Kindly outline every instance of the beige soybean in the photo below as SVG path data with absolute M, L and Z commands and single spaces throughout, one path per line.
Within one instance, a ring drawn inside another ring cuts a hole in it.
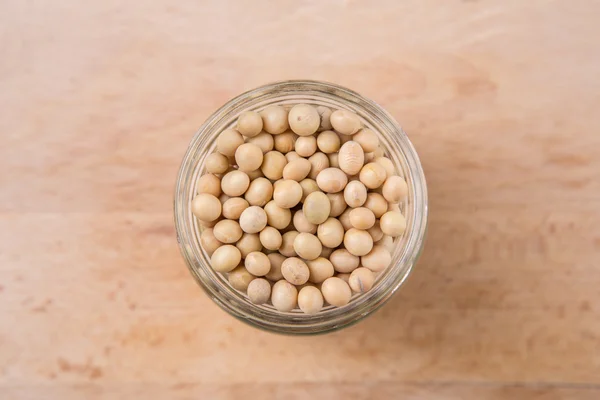
M 249 284 L 256 278 L 246 269 L 242 265 L 227 273 L 228 281 L 233 288 L 237 290 L 245 292 L 248 288 Z
M 365 157 L 364 158 L 365 164 L 369 163 L 374 162 L 375 158 L 375 153 L 373 152 L 369 152 L 371 153 L 365 153 Z
M 286 257 L 279 253 L 271 253 L 267 255 L 270 262 L 271 268 L 269 272 L 265 277 L 272 281 L 277 281 L 283 279 L 283 276 L 281 272 L 281 268 L 283 261 L 285 261 Z
M 302 158 L 296 151 L 291 151 L 287 153 L 286 152 L 285 157 L 286 159 L 288 163 L 289 163 L 295 160 Z
M 313 192 L 308 195 L 305 200 L 302 209 L 304 214 L 306 218 L 309 222 L 317 225 L 322 223 L 326 221 L 330 214 L 331 207 L 329 198 L 322 192 Z
M 299 182 L 306 178 L 311 170 L 311 163 L 307 159 L 299 158 L 290 162 L 284 167 L 283 174 L 283 179 L 288 179 L 293 180 Z
M 244 143 L 238 147 L 235 153 L 235 157 L 236 163 L 241 171 L 247 172 L 254 171 L 260 168 L 262 164 L 263 160 L 263 153 L 260 147 L 254 144 L 250 143 Z
M 367 128 L 362 129 L 353 136 L 353 141 L 354 141 L 360 144 L 366 154 L 367 153 L 374 152 L 377 148 L 379 144 L 379 140 L 376 134 L 371 130 Z
M 335 276 L 347 283 L 349 283 L 349 279 L 351 274 L 349 273 L 339 273 Z
M 334 267 L 335 271 L 342 273 L 349 273 L 358 267 L 360 262 L 360 258 L 352 254 L 346 249 L 337 249 L 331 253 L 329 260 Z
M 315 180 L 308 178 L 307 179 L 303 179 L 300 183 L 303 192 L 301 200 L 303 204 L 306 198 L 309 194 L 319 190 L 318 186 Z
M 322 191 L 329 193 L 336 193 L 342 191 L 345 187 L 348 181 L 347 175 L 340 169 L 336 168 L 326 168 L 319 173 L 316 179 L 317 184 Z
M 335 248 L 340 245 L 343 241 L 344 235 L 344 229 L 341 223 L 338 219 L 334 218 L 328 218 L 325 222 L 319 225 L 317 229 L 317 236 L 320 241 L 322 245 L 331 248 Z
M 367 198 L 367 189 L 363 183 L 357 180 L 349 182 L 346 186 L 344 190 L 344 198 L 347 205 L 354 208 L 362 206 L 366 202 Z
M 339 168 L 339 153 L 330 153 L 332 154 L 328 154 L 329 163 L 330 167 Z
M 385 157 L 376 157 L 373 161 L 383 166 L 386 171 L 386 176 L 389 177 L 396 175 L 395 168 L 393 163 L 389 158 Z
M 244 139 L 242 135 L 237 131 L 233 129 L 227 129 L 220 133 L 217 139 L 217 151 L 222 154 L 228 157 L 233 157 L 238 147 L 244 144 Z
M 383 185 L 382 194 L 387 201 L 391 203 L 398 203 L 407 196 L 408 192 L 408 187 L 406 181 L 402 177 L 398 176 L 389 176 Z
M 288 116 L 288 122 L 291 129 L 297 134 L 301 136 L 308 136 L 314 134 L 318 129 L 320 125 L 320 116 L 316 108 L 310 105 L 304 104 L 296 104 L 290 109 Z
M 311 315 L 316 314 L 322 309 L 324 301 L 323 296 L 321 292 L 318 288 L 311 286 L 305 286 L 299 291 L 298 296 L 298 307 L 305 313 Z
M 346 201 L 345 203 L 343 192 L 336 193 L 328 193 L 327 196 L 330 201 L 330 217 L 338 217 L 346 210 L 347 206 Z
M 374 272 L 378 272 L 382 271 L 387 268 L 390 264 L 392 259 L 391 254 L 385 244 L 378 244 L 380 243 L 374 245 L 372 250 L 367 254 L 361 257 L 361 265 L 366 268 Z
M 317 106 L 316 109 L 320 116 L 320 125 L 318 131 L 320 131 L 331 130 L 332 128 L 331 124 L 330 119 L 332 112 L 328 107 L 322 106 Z
M 270 261 L 266 254 L 259 251 L 255 251 L 248 254 L 245 258 L 244 263 L 245 267 L 252 275 L 257 276 L 263 276 L 269 273 L 271 268 Z
M 332 126 L 335 131 L 343 135 L 352 135 L 359 131 L 361 127 L 361 123 L 359 117 L 354 113 L 350 111 L 346 110 L 336 110 L 331 114 L 330 121 Z
M 400 212 L 396 211 L 389 211 L 382 215 L 380 221 L 380 227 L 384 234 L 392 237 L 396 237 L 400 236 L 405 232 L 406 228 L 406 219 Z
M 256 145 L 262 150 L 263 154 L 273 150 L 274 146 L 274 140 L 272 135 L 266 132 L 262 132 L 256 136 L 248 139 L 246 143 L 251 143 Z
M 217 174 L 221 174 L 226 172 L 229 168 L 230 164 L 228 158 L 222 154 L 218 153 L 213 153 L 208 155 L 205 161 L 205 166 L 208 173 Z
M 320 241 L 315 235 L 308 233 L 302 232 L 297 235 L 294 240 L 293 246 L 295 251 L 297 255 L 304 259 L 309 260 L 313 260 L 320 256 L 322 248 L 322 245 Z
M 262 207 L 268 203 L 272 199 L 273 191 L 274 191 L 272 183 L 267 179 L 263 177 L 259 177 L 252 181 L 249 186 L 244 196 L 248 203 L 252 206 L 258 206 Z
M 200 238 L 201 247 L 206 251 L 209 256 L 211 256 L 217 248 L 221 247 L 223 243 L 220 242 L 215 236 L 212 228 L 207 228 L 202 231 Z
M 385 181 L 387 176 L 385 168 L 380 164 L 372 162 L 365 165 L 360 171 L 360 180 L 367 188 L 371 189 L 375 189 L 380 187 Z
M 271 295 L 271 286 L 269 282 L 265 279 L 261 278 L 257 278 L 252 280 L 248 285 L 247 290 L 247 294 L 251 302 L 258 305 L 264 304 L 270 299 Z
M 274 146 L 275 150 L 281 152 L 279 153 L 285 154 L 294 150 L 296 140 L 297 140 L 298 136 L 294 133 L 290 131 L 288 131 L 278 135 L 274 136 Z
M 238 170 L 234 170 L 224 175 L 221 181 L 221 187 L 223 192 L 229 196 L 234 197 L 240 196 L 245 193 L 249 186 L 250 182 L 248 175 L 244 172 Z
M 292 218 L 291 211 L 286 208 L 282 208 L 277 205 L 273 199 L 265 205 L 264 210 L 267 216 L 267 221 L 268 225 L 280 230 L 286 228 L 290 223 Z
M 304 157 L 309 157 L 315 153 L 317 149 L 317 139 L 313 136 L 301 136 L 296 140 L 295 145 L 295 151 L 299 156 Z
M 276 180 L 281 179 L 283 174 L 283 170 L 287 163 L 285 156 L 281 153 L 277 151 L 270 151 L 264 155 L 263 162 L 261 169 L 265 177 L 271 180 Z
M 287 231 L 282 236 L 282 244 L 279 250 L 281 254 L 287 257 L 293 257 L 297 255 L 294 248 L 294 243 L 295 239 L 300 233 L 296 231 Z
M 368 254 L 371 250 L 373 246 L 372 238 L 368 232 L 354 228 L 352 228 L 345 233 L 344 240 L 344 247 L 352 254 L 356 256 L 362 256 Z
M 374 214 L 376 218 L 380 218 L 388 209 L 388 203 L 382 195 L 378 193 L 368 193 L 366 202 L 364 203 L 364 207 L 370 209 Z
M 259 235 L 260 241 L 263 247 L 269 250 L 278 250 L 282 243 L 282 236 L 278 229 L 268 226 L 261 231 Z
M 231 198 L 231 197 L 223 193 L 219 196 L 219 201 L 220 201 L 223 206 L 225 202 Z
M 317 139 L 317 146 L 321 152 L 328 154 L 336 153 L 340 148 L 341 144 L 339 135 L 331 130 L 327 130 L 322 132 L 318 134 Z
M 227 219 L 220 221 L 214 226 L 213 231 L 214 235 L 220 242 L 228 244 L 235 243 L 241 238 L 243 233 L 237 221 L 231 220 Z
M 349 215 L 352 210 L 351 208 L 347 208 L 338 218 L 344 229 L 346 231 L 354 227 L 351 224 Z
M 221 203 L 218 198 L 210 194 L 204 193 L 198 195 L 192 200 L 191 209 L 192 213 L 199 219 L 205 222 L 211 222 L 216 220 L 220 217 L 221 213 L 222 207 Z
M 339 151 L 338 156 L 338 161 L 341 170 L 350 176 L 355 175 L 359 173 L 363 167 L 365 159 L 363 150 L 359 143 L 352 141 L 348 141 L 342 145 Z
M 375 281 L 375 277 L 372 271 L 366 268 L 361 267 L 354 270 L 350 275 L 348 283 L 350 287 L 354 292 L 359 293 L 364 293 L 370 290 L 373 286 Z
M 267 223 L 267 216 L 265 212 L 261 207 L 255 206 L 251 206 L 244 210 L 240 216 L 239 223 L 243 231 L 247 233 L 255 233 L 259 232 L 264 229 Z
M 313 234 L 317 232 L 317 225 L 312 223 L 308 221 L 302 210 L 299 210 L 294 213 L 293 222 L 294 227 L 298 232 L 305 233 L 309 233 Z
M 224 217 L 231 220 L 238 220 L 244 210 L 249 207 L 249 203 L 244 199 L 240 197 L 233 197 L 226 200 L 223 204 L 223 208 L 222 212 Z
M 306 262 L 310 272 L 309 281 L 313 283 L 317 284 L 322 282 L 328 278 L 333 276 L 335 272 L 333 265 L 327 258 L 321 257 Z
M 351 290 L 348 284 L 343 280 L 336 277 L 332 277 L 327 279 L 322 283 L 321 288 L 322 293 L 325 300 L 330 304 L 339 307 L 346 305 L 350 300 L 352 295 Z
M 310 275 L 310 271 L 308 267 L 304 261 L 299 258 L 295 257 L 288 257 L 283 263 L 281 267 L 281 271 L 284 279 L 291 283 L 295 285 L 301 285 L 307 282 Z
M 280 134 L 284 132 L 289 129 L 288 116 L 288 112 L 284 108 L 280 106 L 273 105 L 267 107 L 259 113 L 263 122 L 263 129 L 267 132 L 275 135 Z
M 271 302 L 275 308 L 279 311 L 286 312 L 290 311 L 297 306 L 297 302 L 298 292 L 295 286 L 285 280 L 280 280 L 274 284 L 271 291 Z
M 328 259 L 331 254 L 334 250 L 335 249 L 323 246 L 320 256 L 321 257 Z
M 395 245 L 393 238 L 390 236 L 385 235 L 377 242 L 379 243 L 376 244 L 384 246 L 391 254 L 394 251 Z
M 205 174 L 198 179 L 197 186 L 197 194 L 204 193 L 208 193 L 218 198 L 221 194 L 221 180 L 216 176 L 212 174 Z
M 232 245 L 227 244 L 220 247 L 215 250 L 211 257 L 211 261 L 210 262 L 213 269 L 218 272 L 229 272 L 238 266 L 241 260 L 241 254 L 239 249 Z
M 247 172 L 247 174 L 251 182 L 256 179 L 260 177 L 264 177 L 264 174 L 263 174 L 261 169 L 258 169 L 254 171 Z
M 376 242 L 382 239 L 383 235 L 383 231 L 381 230 L 379 221 L 376 221 L 374 225 L 370 228 L 366 230 L 371 236 L 374 242 Z
M 254 111 L 246 111 L 241 113 L 237 121 L 237 130 L 243 135 L 249 137 L 254 137 L 261 133 L 263 126 L 263 122 L 260 114 Z
M 321 171 L 329 167 L 329 159 L 325 153 L 318 152 L 310 156 L 308 160 L 311 164 L 311 170 L 309 174 L 309 178 L 315 180 Z
M 293 180 L 289 179 L 285 179 L 277 182 L 274 188 L 273 199 L 278 206 L 282 208 L 291 208 L 297 205 L 300 201 L 302 197 L 302 188 L 299 183 Z
M 294 150 L 294 148 L 296 145 L 296 139 L 298 139 L 298 135 L 293 132 L 285 132 L 280 135 L 274 136 L 275 144 L 275 150 L 283 154 L 286 154 Z
M 350 222 L 354 228 L 362 230 L 366 230 L 374 226 L 376 220 L 373 212 L 369 209 L 365 207 L 359 207 L 354 209 L 350 213 Z
M 253 252 L 262 250 L 262 245 L 259 238 L 259 235 L 257 234 L 244 233 L 239 241 L 235 245 L 241 253 L 241 257 L 244 258 L 249 254 Z

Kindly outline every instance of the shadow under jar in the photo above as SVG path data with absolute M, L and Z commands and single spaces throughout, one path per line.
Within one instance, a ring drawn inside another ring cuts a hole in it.
M 174 204 L 176 232 L 181 252 L 194 278 L 212 299 L 223 309 L 235 317 L 251 325 L 268 331 L 286 334 L 318 334 L 336 330 L 352 325 L 381 307 L 404 282 L 422 251 L 427 222 L 427 191 L 423 170 L 415 149 L 397 122 L 379 105 L 351 90 L 330 83 L 315 81 L 294 80 L 269 84 L 244 93 L 229 101 L 208 118 L 195 135 L 183 159 L 176 185 Z M 201 227 L 191 210 L 191 202 L 195 195 L 196 183 L 204 171 L 204 162 L 207 156 L 215 151 L 217 137 L 225 129 L 234 127 L 239 114 L 248 110 L 259 111 L 270 105 L 293 105 L 300 103 L 326 106 L 332 109 L 344 109 L 356 112 L 364 126 L 376 132 L 385 154 L 393 163 L 399 173 L 406 179 L 408 186 L 408 196 L 400 205 L 407 223 L 406 232 L 394 241 L 391 264 L 378 277 L 372 289 L 364 294 L 355 294 L 347 305 L 340 307 L 326 306 L 319 313 L 312 315 L 304 314 L 298 309 L 287 312 L 279 311 L 269 304 L 257 305 L 251 303 L 246 294 L 238 291 L 231 286 L 224 275 L 213 270 L 210 265 L 210 258 L 200 246 Z

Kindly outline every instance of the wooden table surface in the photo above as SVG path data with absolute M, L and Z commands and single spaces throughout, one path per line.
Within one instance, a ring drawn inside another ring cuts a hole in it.
M 0 5 L 0 399 L 315 399 L 600 399 L 600 49 L 599 2 L 578 0 L 318 1 L 100 1 L 96 2 L 4 0 Z M 179 255 L 172 220 L 173 186 L 180 161 L 195 130 L 219 106 L 238 93 L 268 82 L 288 78 L 321 79 L 348 86 L 384 105 L 405 128 L 421 156 L 430 191 L 430 224 L 425 253 L 404 288 L 379 312 L 354 327 L 324 336 L 299 338 L 274 335 L 251 328 L 224 313 L 196 286 Z

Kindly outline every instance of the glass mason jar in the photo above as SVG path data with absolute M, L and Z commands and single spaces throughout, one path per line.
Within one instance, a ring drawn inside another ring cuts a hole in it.
M 183 159 L 176 184 L 174 207 L 177 238 L 181 252 L 192 275 L 209 296 L 223 309 L 235 317 L 251 325 L 273 332 L 288 334 L 315 334 L 337 330 L 355 323 L 375 311 L 384 304 L 405 281 L 422 250 L 427 225 L 427 190 L 423 170 L 415 149 L 397 122 L 381 106 L 351 90 L 330 83 L 315 81 L 295 80 L 269 84 L 244 93 L 232 99 L 210 116 L 194 136 Z M 216 272 L 211 268 L 208 256 L 200 246 L 201 227 L 191 211 L 191 202 L 195 194 L 196 182 L 203 172 L 204 159 L 215 150 L 217 136 L 222 130 L 234 126 L 239 113 L 248 110 L 260 110 L 270 105 L 292 105 L 297 103 L 304 103 L 327 106 L 333 109 L 346 109 L 355 112 L 361 119 L 364 125 L 377 133 L 386 155 L 394 164 L 398 172 L 405 177 L 409 188 L 407 199 L 401 205 L 401 209 L 406 218 L 407 226 L 405 234 L 394 241 L 391 265 L 379 275 L 372 290 L 360 295 L 354 294 L 350 302 L 342 307 L 325 306 L 322 311 L 314 315 L 307 315 L 296 309 L 290 312 L 280 312 L 269 304 L 257 305 L 251 303 L 246 295 L 232 288 L 224 275 Z

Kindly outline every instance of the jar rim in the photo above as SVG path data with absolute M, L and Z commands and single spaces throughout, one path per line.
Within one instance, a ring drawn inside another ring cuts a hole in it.
M 196 132 L 186 152 L 179 170 L 175 189 L 174 218 L 180 250 L 192 275 L 209 296 L 225 311 L 246 323 L 273 332 L 289 334 L 312 334 L 333 331 L 353 324 L 380 308 L 406 280 L 422 250 L 426 231 L 428 208 L 425 176 L 416 150 L 400 126 L 390 114 L 375 102 L 351 90 L 333 83 L 311 80 L 286 80 L 267 84 L 245 92 L 228 101 L 211 115 Z M 395 249 L 391 265 L 387 268 L 377 285 L 370 292 L 356 296 L 347 306 L 326 310 L 311 316 L 297 312 L 283 313 L 250 303 L 248 299 L 227 284 L 223 285 L 223 278 L 210 268 L 206 254 L 199 246 L 199 227 L 191 212 L 190 204 L 202 161 L 214 146 L 214 137 L 224 129 L 230 126 L 240 113 L 248 109 L 258 109 L 269 104 L 298 103 L 304 100 L 314 103 L 315 98 L 327 102 L 338 102 L 335 107 L 349 109 L 358 113 L 366 124 L 374 127 L 379 137 L 383 136 L 387 143 L 387 150 L 396 152 L 394 166 L 401 162 L 409 187 L 409 197 L 406 203 L 411 205 L 411 214 L 407 216 L 407 228 L 403 239 L 404 247 Z

